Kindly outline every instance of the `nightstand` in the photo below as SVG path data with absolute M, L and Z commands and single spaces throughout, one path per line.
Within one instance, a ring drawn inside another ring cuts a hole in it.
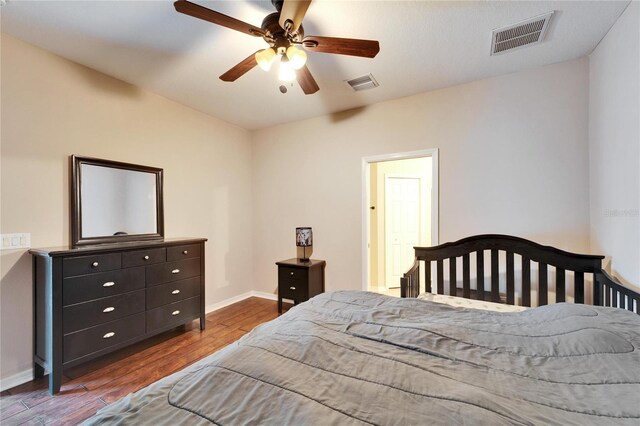
M 305 262 L 295 258 L 277 262 L 278 268 L 278 312 L 282 314 L 282 298 L 286 299 L 293 300 L 295 304 L 303 302 L 323 292 L 324 292 L 324 271 L 326 263 L 324 260 L 319 260 L 311 259 Z

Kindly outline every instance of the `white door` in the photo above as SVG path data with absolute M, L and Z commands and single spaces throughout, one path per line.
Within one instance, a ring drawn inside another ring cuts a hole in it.
M 420 238 L 421 196 L 421 179 L 417 177 L 385 175 L 385 280 L 387 288 L 400 287 L 400 278 L 411 266 L 415 256 L 413 247 L 419 245 Z

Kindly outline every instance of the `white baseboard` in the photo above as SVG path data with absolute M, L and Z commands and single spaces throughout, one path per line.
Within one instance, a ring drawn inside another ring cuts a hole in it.
M 270 300 L 277 301 L 279 297 L 275 294 L 265 292 L 255 291 L 251 291 L 248 293 L 251 293 L 251 297 L 257 297 Z
M 225 307 L 230 305 L 241 301 L 251 297 L 257 297 L 270 300 L 277 301 L 277 295 L 265 292 L 255 291 L 252 290 L 241 294 L 210 305 L 205 307 L 205 312 L 210 313 L 214 311 Z
M 277 300 L 277 295 L 265 292 L 254 291 L 250 291 L 241 294 L 210 305 L 205 307 L 205 312 L 209 313 L 222 308 L 241 301 L 251 297 L 257 297 L 270 300 Z M 28 369 L 5 378 L 0 378 L 0 392 L 6 390 L 33 380 L 33 369 Z
M 8 377 L 0 379 L 0 392 L 10 389 L 14 387 L 33 380 L 33 369 L 28 369 Z

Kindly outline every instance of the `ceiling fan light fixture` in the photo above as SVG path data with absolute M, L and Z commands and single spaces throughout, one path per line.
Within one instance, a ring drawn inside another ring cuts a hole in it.
M 269 71 L 277 55 L 273 48 L 270 47 L 263 50 L 259 51 L 255 54 L 255 59 L 259 67 L 265 71 Z
M 296 70 L 300 69 L 306 64 L 307 58 L 307 54 L 303 50 L 299 49 L 292 44 L 286 51 L 286 55 L 292 67 Z
M 282 55 L 280 63 L 279 74 L 279 80 L 285 82 L 290 82 L 296 79 L 296 75 L 295 70 L 286 55 Z

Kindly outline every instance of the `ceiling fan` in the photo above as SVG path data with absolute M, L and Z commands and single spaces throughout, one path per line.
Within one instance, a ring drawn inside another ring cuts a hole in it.
M 277 11 L 266 16 L 260 28 L 234 18 L 185 0 L 179 0 L 174 3 L 175 11 L 257 37 L 262 37 L 269 46 L 252 54 L 222 75 L 220 79 L 227 82 L 233 82 L 257 65 L 267 72 L 278 58 L 280 62 L 279 77 L 281 81 L 292 81 L 296 79 L 305 94 L 313 94 L 319 90 L 317 83 L 306 65 L 307 56 L 305 51 L 297 47 L 301 46 L 308 51 L 374 58 L 380 50 L 378 41 L 316 36 L 305 36 L 302 21 L 312 0 L 271 0 Z

